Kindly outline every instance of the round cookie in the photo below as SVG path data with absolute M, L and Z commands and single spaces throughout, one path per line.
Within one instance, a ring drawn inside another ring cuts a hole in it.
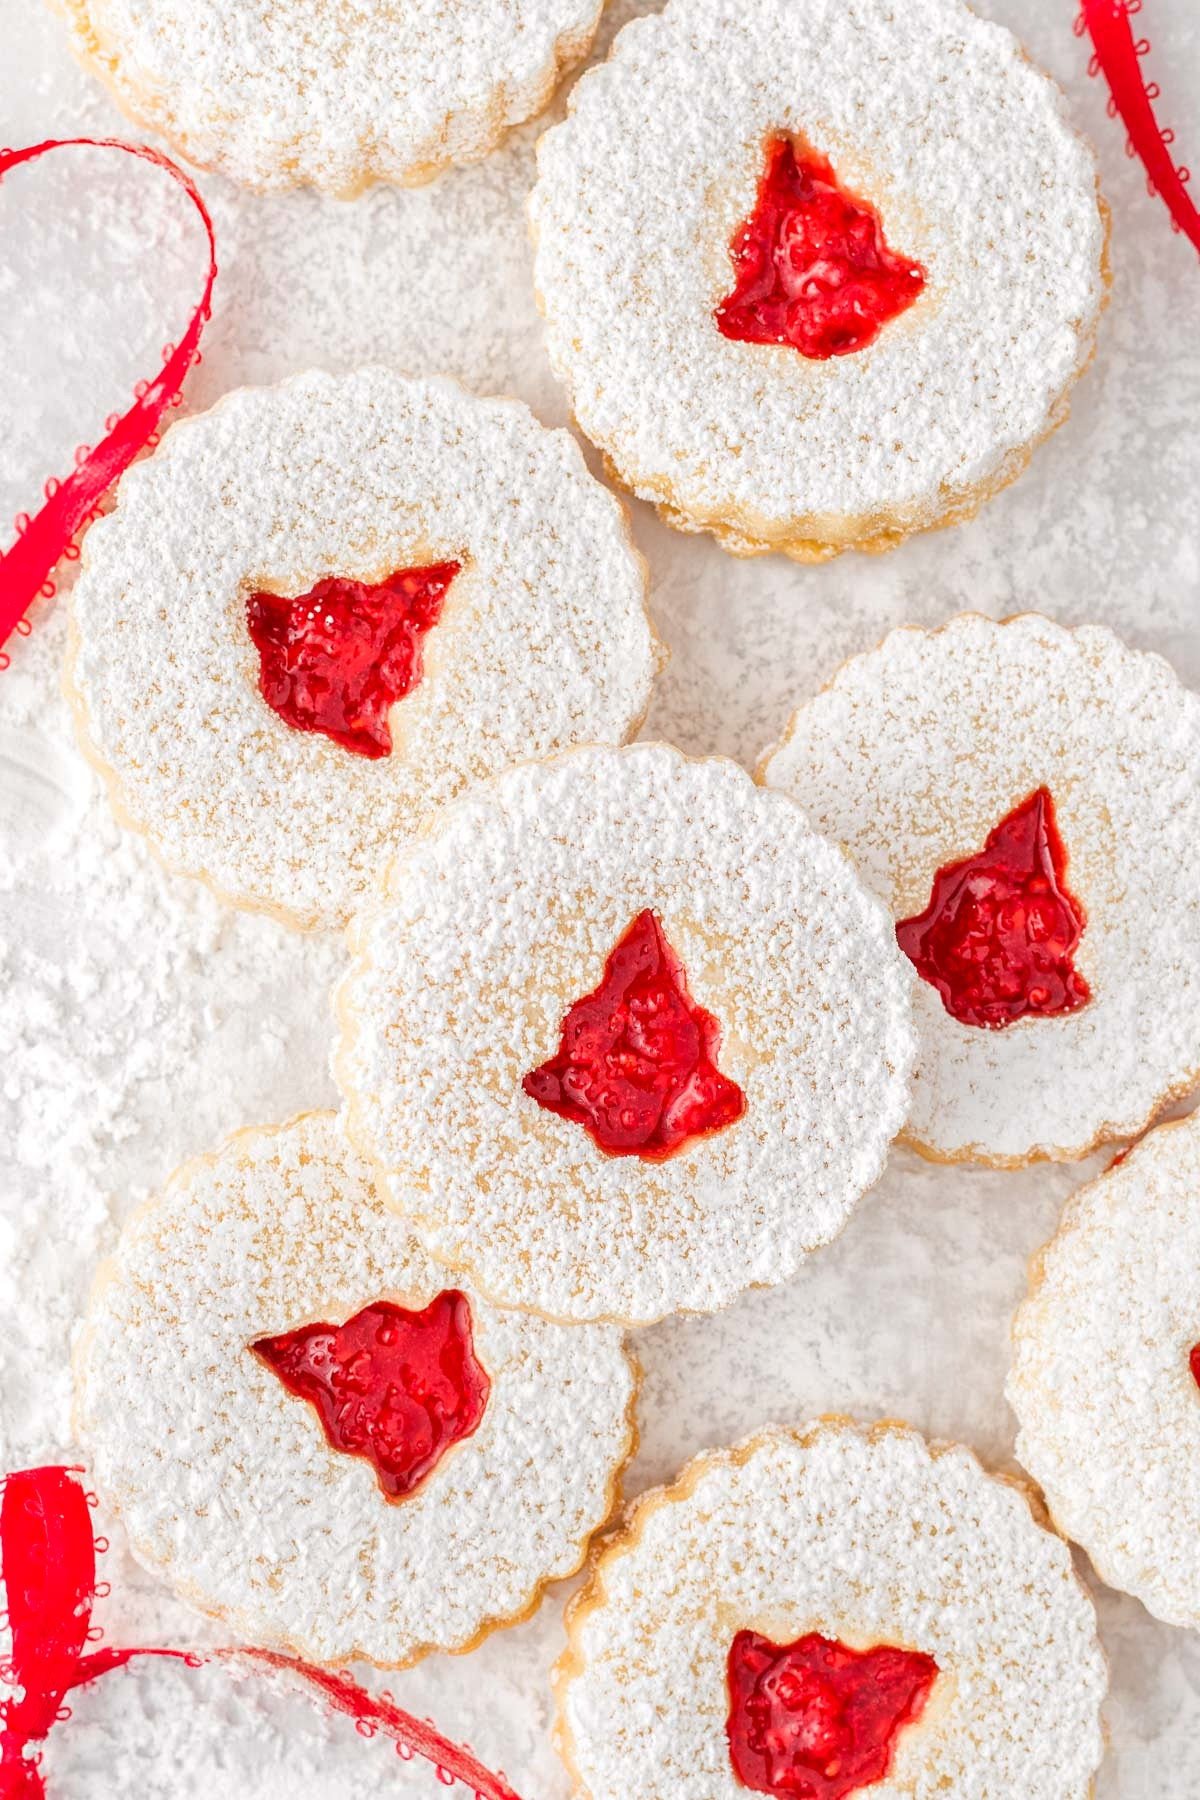
M 885 550 L 915 531 L 960 521 L 1023 469 L 1035 444 L 1065 418 L 1067 391 L 1090 358 L 1107 285 L 1106 229 L 1093 154 L 1072 128 L 1061 93 L 1003 28 L 978 18 L 959 0 L 753 0 L 671 0 L 662 12 L 625 26 L 608 61 L 576 84 L 567 120 L 542 138 L 531 216 L 549 352 L 583 430 L 604 452 L 615 475 L 679 528 L 709 531 L 738 555 L 780 550 L 806 562 L 850 548 Z
M 1200 1114 L 1156 1129 L 1069 1202 L 1056 1235 L 1033 1263 L 1029 1296 L 1013 1320 L 1014 1361 L 1005 1391 L 1019 1422 L 1017 1456 L 1042 1487 L 1057 1527 L 1084 1548 L 1106 1584 L 1134 1594 L 1155 1616 L 1173 1625 L 1200 1628 L 1200 1577 L 1195 1550 L 1200 1518 Z
M 122 1517 L 135 1555 L 199 1608 L 224 1618 L 239 1635 L 327 1664 L 362 1656 L 384 1666 L 407 1665 L 431 1650 L 461 1651 L 531 1611 L 545 1583 L 573 1573 L 614 1502 L 620 1470 L 632 1449 L 635 1374 L 618 1333 L 602 1327 L 570 1332 L 527 1315 L 498 1312 L 430 1261 L 401 1221 L 381 1207 L 334 1114 L 310 1114 L 278 1128 L 244 1131 L 178 1172 L 164 1192 L 130 1222 L 94 1289 L 77 1358 L 76 1423 L 101 1495 Z
M 109 780 L 116 806 L 174 869 L 203 877 L 230 903 L 270 911 L 300 929 L 342 924 L 405 836 L 470 783 L 529 757 L 633 734 L 645 711 L 661 653 L 645 613 L 645 573 L 620 504 L 591 477 L 570 434 L 544 429 L 518 401 L 478 399 L 447 379 L 410 379 L 376 366 L 342 377 L 310 372 L 270 389 L 236 391 L 209 413 L 174 426 L 155 455 L 123 477 L 115 512 L 89 531 L 73 603 L 68 678 L 85 748 Z
M 730 1451 L 700 1455 L 671 1486 L 643 1496 L 594 1558 L 590 1581 L 568 1608 L 568 1647 L 556 1671 L 559 1747 L 582 1800 L 731 1800 L 750 1792 L 840 1800 L 868 1792 L 897 1800 L 1086 1800 L 1103 1749 L 1099 1710 L 1107 1682 L 1093 1608 L 1062 1541 L 1036 1523 L 1022 1489 L 987 1474 L 967 1449 L 928 1443 L 904 1426 L 861 1427 L 829 1419 L 799 1431 L 767 1430 Z
M 449 165 L 478 161 L 496 147 L 509 128 L 543 111 L 563 74 L 587 54 L 599 23 L 604 0 L 358 0 L 352 7 L 329 0 L 203 0 L 50 0 L 66 16 L 73 50 L 107 84 L 121 108 L 140 125 L 160 133 L 189 160 L 261 191 L 308 185 L 349 198 L 376 180 L 419 185 Z
M 674 1310 L 711 1311 L 750 1286 L 780 1282 L 841 1229 L 858 1198 L 876 1179 L 908 1105 L 910 971 L 896 949 L 889 921 L 838 850 L 813 834 L 789 799 L 757 789 L 743 770 L 720 758 L 692 761 L 663 745 L 587 749 L 513 771 L 449 810 L 394 866 L 380 905 L 359 917 L 352 935 L 354 960 L 339 997 L 342 1038 L 335 1060 L 353 1141 L 377 1166 L 381 1185 L 439 1259 L 466 1270 L 491 1298 L 563 1319 L 646 1323 Z
M 760 778 L 799 800 L 814 826 L 845 845 L 863 878 L 896 918 L 898 937 L 920 972 L 914 1011 L 921 1042 L 907 1136 L 937 1160 L 976 1159 L 1001 1166 L 1081 1156 L 1098 1141 L 1138 1134 L 1169 1098 L 1190 1089 L 1200 1072 L 1200 698 L 1183 688 L 1162 658 L 1131 649 L 1102 627 L 1067 630 L 1033 614 L 998 623 L 964 614 L 937 632 L 904 628 L 844 666 L 826 689 L 800 707 L 780 744 L 763 759 Z

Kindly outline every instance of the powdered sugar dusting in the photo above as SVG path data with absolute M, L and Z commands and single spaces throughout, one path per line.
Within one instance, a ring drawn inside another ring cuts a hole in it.
M 298 1069 L 306 1069 L 305 1092 L 318 1104 L 332 1097 L 324 1070 L 328 1017 L 325 991 L 341 964 L 340 943 L 297 940 L 268 921 L 230 915 L 200 886 L 172 881 L 153 865 L 141 840 L 122 831 L 72 741 L 70 716 L 58 689 L 66 616 L 42 617 L 3 681 L 0 803 L 7 853 L 0 863 L 0 972 L 8 1000 L 0 1009 L 0 1056 L 12 1119 L 6 1187 L 12 1205 L 0 1267 L 0 1302 L 21 1330 L 0 1336 L 0 1368 L 5 1398 L 1 1438 L 24 1463 L 69 1451 L 67 1346 L 97 1256 L 111 1229 L 110 1209 L 133 1205 L 185 1155 L 204 1149 L 204 1131 L 227 1132 L 245 1121 L 246 1112 L 294 1108 Z
M 1022 453 L 1061 415 L 1061 397 L 1089 355 L 1104 288 L 1094 157 L 1068 123 L 1060 92 L 1026 60 L 1014 38 L 950 0 L 810 0 L 802 7 L 721 0 L 673 0 L 660 15 L 626 26 L 608 62 L 578 83 L 568 120 L 543 139 L 531 209 L 551 359 L 572 393 L 577 419 L 637 494 L 663 504 L 674 522 L 715 529 L 744 550 L 811 540 L 831 546 L 927 526 L 1016 472 Z M 712 320 L 730 285 L 729 243 L 753 206 L 767 136 L 794 132 L 832 161 L 840 182 L 880 208 L 888 240 L 926 269 L 923 296 L 866 351 L 814 364 L 787 347 L 730 344 Z
M 764 760 L 763 777 L 799 800 L 816 826 L 842 844 L 897 920 L 923 911 L 937 869 L 975 851 L 1012 807 L 1044 784 L 1052 795 L 1068 860 L 1067 881 L 1087 920 L 1074 960 L 1093 996 L 1079 1011 L 1053 1019 L 1030 1018 L 1000 1032 L 956 1022 L 928 982 L 918 982 L 914 1003 L 922 1047 L 908 1132 L 939 1156 L 979 1155 L 997 1161 L 1080 1154 L 1098 1138 L 1134 1135 L 1170 1095 L 1188 1090 L 1200 1067 L 1200 698 L 1184 689 L 1163 659 L 1129 649 L 1108 630 L 1088 626 L 1071 632 L 1031 614 L 1001 624 L 966 614 L 935 633 L 902 629 L 844 667 L 825 690 L 798 711 L 781 745 Z
M 497 1312 L 470 1295 L 474 1349 L 492 1384 L 482 1421 L 402 1503 L 384 1501 L 370 1463 L 330 1448 L 313 1408 L 297 1399 L 248 1347 L 258 1339 L 318 1320 L 339 1323 L 383 1297 L 418 1311 L 448 1284 L 403 1224 L 384 1210 L 332 1114 L 313 1114 L 280 1129 L 240 1132 L 210 1158 L 190 1164 L 129 1225 L 97 1280 L 79 1354 L 77 1421 L 99 1487 L 126 1523 L 135 1552 L 202 1610 L 219 1612 L 246 1641 L 282 1643 L 309 1659 L 330 1663 L 355 1655 L 396 1666 L 435 1648 L 462 1649 L 482 1632 L 527 1610 L 546 1581 L 575 1571 L 589 1536 L 607 1517 L 619 1468 L 630 1449 L 633 1375 L 617 1333 L 595 1327 L 576 1335 L 521 1314 Z
M 576 751 L 549 764 L 516 770 L 458 806 L 394 866 L 385 903 L 355 926 L 356 961 L 340 997 L 344 1036 L 335 1067 L 350 1098 L 350 1134 L 391 1180 L 391 1195 L 439 1257 L 469 1268 L 492 1297 L 564 1318 L 643 1322 L 680 1308 L 709 1311 L 748 1286 L 779 1281 L 840 1229 L 861 1193 L 875 1180 L 907 1106 L 910 973 L 883 914 L 859 887 L 841 853 L 812 834 L 791 801 L 756 790 L 742 771 L 723 760 L 692 762 L 661 746 Z M 556 1049 L 562 1020 L 572 1002 L 595 988 L 614 945 L 643 908 L 653 908 L 686 972 L 692 998 L 719 1021 L 722 1071 L 745 1091 L 746 1111 L 736 1123 L 661 1163 L 605 1156 L 579 1124 L 547 1112 L 522 1091 L 522 1078 Z
M 223 895 L 307 927 L 343 922 L 404 836 L 472 780 L 575 742 L 625 738 L 645 713 L 659 653 L 644 611 L 644 574 L 618 503 L 590 478 L 572 438 L 544 430 L 518 402 L 478 400 L 450 381 L 409 379 L 376 367 L 338 378 L 312 372 L 272 390 L 242 390 L 171 432 L 157 454 L 122 480 L 116 512 L 90 532 L 73 601 L 74 649 L 71 674 L 87 742 L 112 777 L 118 806 L 150 835 L 171 867 L 205 876 Z M 463 564 L 423 650 L 422 680 L 391 712 L 393 752 L 380 760 L 363 759 L 323 736 L 294 730 L 265 704 L 243 608 L 255 587 L 297 596 L 330 574 L 374 582 L 397 569 L 455 559 Z
M 104 76 L 127 111 L 180 146 L 189 158 L 261 189 L 308 183 L 349 196 L 374 179 L 421 182 L 449 163 L 476 161 L 497 145 L 507 128 L 536 114 L 548 102 L 561 72 L 587 54 L 604 0 L 472 0 L 467 7 L 444 0 L 359 0 L 333 6 L 313 0 L 242 0 L 235 11 L 215 0 L 62 0 L 74 46 Z
M 8 1109 L 0 1270 L 1 1433 L 7 1465 L 78 1453 L 65 1419 L 69 1333 L 114 1224 L 177 1164 L 243 1123 L 330 1103 L 326 997 L 342 948 L 218 908 L 199 884 L 162 876 L 138 839 L 119 829 L 83 766 L 57 693 L 61 624 L 43 615 L 0 682 L 0 727 L 19 730 L 55 784 L 38 782 L 38 830 L 8 831 L 9 764 L 0 776 L 3 1088 Z M 967 603 L 999 616 L 1031 604 L 1069 623 L 1101 619 L 1200 686 L 1194 595 L 1200 574 L 1200 340 L 1187 328 L 1195 295 L 1195 254 L 1168 230 L 1071 32 L 1070 10 L 1035 0 L 978 0 L 1068 86 L 1072 116 L 1096 141 L 1114 214 L 1114 295 L 1094 371 L 1077 387 L 1072 418 L 1019 483 L 956 533 L 914 539 L 897 555 L 803 570 L 781 558 L 739 563 L 635 507 L 635 531 L 654 568 L 654 610 L 674 653 L 656 692 L 650 729 L 699 755 L 718 749 L 750 766 L 798 702 L 894 624 L 939 624 Z M 796 1420 L 827 1409 L 898 1414 L 1006 1461 L 1013 1424 L 1002 1397 L 1009 1319 L 1025 1288 L 1024 1259 L 1050 1235 L 1079 1168 L 1045 1163 L 1014 1174 L 932 1164 L 900 1149 L 841 1237 L 787 1282 L 711 1317 L 669 1321 L 640 1336 L 643 1447 L 629 1485 L 668 1480 L 686 1457 L 773 1418 Z M 237 384 L 274 382 L 315 363 L 346 370 L 383 356 L 408 369 L 453 369 L 479 393 L 516 392 L 553 424 L 566 421 L 565 399 L 546 362 L 529 282 L 524 200 L 533 177 L 533 126 L 483 163 L 416 191 L 380 187 L 350 207 L 310 195 L 253 196 L 211 176 L 203 182 L 222 245 L 216 310 L 187 404 L 201 408 Z M 198 288 L 203 252 L 170 184 L 129 157 L 52 156 L 0 186 L 6 270 L 0 525 L 29 502 L 153 362 Z M 446 1800 L 433 1775 L 251 1682 L 149 1665 L 115 1674 L 75 1697 L 75 1716 L 47 1747 L 52 1800 L 206 1800 L 233 1792 L 242 1800 L 357 1800 L 372 1792 Z M 1096 1787 L 1103 1800 L 1193 1800 L 1200 1787 L 1200 1635 L 1157 1624 L 1138 1601 L 1095 1586 L 1115 1682 L 1107 1711 L 1112 1741 Z M 400 1702 L 465 1737 L 530 1800 L 564 1800 L 569 1785 L 550 1744 L 547 1673 L 562 1640 L 555 1598 L 532 1621 L 491 1638 L 467 1658 L 431 1657 L 393 1680 Z M 24 0 L 3 0 L 7 141 L 129 130 L 102 88 L 71 60 L 60 21 Z M 220 1644 L 229 1632 L 197 1616 L 128 1556 L 119 1522 L 104 1517 L 113 1592 L 99 1614 L 112 1641 Z M 1200 12 L 1164 0 L 1150 24 L 1165 110 L 1185 147 L 1200 131 Z M 658 2 L 610 0 L 603 35 Z
M 592 1800 L 735 1800 L 745 1791 L 733 1776 L 725 1735 L 727 1651 L 737 1630 L 754 1629 L 784 1644 L 812 1630 L 861 1648 L 883 1643 L 932 1655 L 940 1669 L 923 1715 L 899 1737 L 890 1774 L 870 1790 L 882 1800 L 929 1800 L 950 1794 L 988 1800 L 1087 1800 L 1103 1747 L 1098 1713 L 1107 1677 L 1091 1606 L 1061 1541 L 1035 1524 L 1023 1493 L 988 1476 L 965 1449 L 928 1446 L 916 1433 L 892 1427 L 869 1433 L 834 1421 L 793 1433 L 767 1432 L 725 1455 L 699 1457 L 672 1488 L 640 1500 L 627 1531 L 604 1550 L 572 1614 L 569 1649 L 557 1677 L 562 1748 Z M 685 1703 L 677 1684 L 687 1670 Z
M 1200 1579 L 1194 1550 L 1200 1521 L 1200 1391 L 1189 1367 L 1190 1352 L 1200 1339 L 1200 1114 L 1154 1131 L 1121 1163 L 1072 1197 L 1056 1235 L 1034 1264 L 1030 1295 L 1013 1322 L 1014 1361 L 1005 1392 L 1019 1419 L 1017 1454 L 1042 1486 L 1058 1527 L 1084 1546 L 1105 1581 L 1136 1594 L 1156 1616 L 1180 1626 L 1200 1627 Z

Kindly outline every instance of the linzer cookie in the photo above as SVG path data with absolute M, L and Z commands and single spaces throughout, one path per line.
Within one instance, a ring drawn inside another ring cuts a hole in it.
M 1200 1076 L 1200 698 L 1184 689 L 1162 658 L 1132 649 L 1098 626 L 1069 631 L 1031 614 L 1000 623 L 964 614 L 939 631 L 904 629 L 845 665 L 826 689 L 800 708 L 760 774 L 800 802 L 814 826 L 845 846 L 866 882 L 891 909 L 900 946 L 917 970 L 916 1019 L 921 1042 L 907 1135 L 934 1158 L 1016 1165 L 1032 1158 L 1077 1158 L 1100 1140 L 1137 1135 L 1169 1098 L 1187 1091 Z
M 536 115 L 547 105 L 563 73 L 587 54 L 599 22 L 604 0 L 358 0 L 352 8 L 329 0 L 153 0 L 51 0 L 66 16 L 75 53 L 107 83 L 122 108 L 141 125 L 160 133 L 191 161 L 261 191 L 309 184 L 346 198 L 377 180 L 417 185 L 451 164 L 477 161 L 495 148 L 510 127 Z
M 1106 287 L 1106 229 L 1092 152 L 1071 127 L 1063 97 L 1006 30 L 978 18 L 959 0 L 760 0 L 672 0 L 661 13 L 626 25 L 608 61 L 578 82 L 568 119 L 543 137 L 531 215 L 550 357 L 570 391 L 576 418 L 622 481 L 681 528 L 708 531 L 739 555 L 778 550 L 811 562 L 850 548 L 885 550 L 915 531 L 961 520 L 1022 471 L 1034 446 L 1065 417 L 1067 391 L 1090 358 Z
M 1200 1628 L 1200 1570 L 1195 1556 L 1200 1512 L 1200 1115 L 1157 1129 L 1068 1203 L 1056 1236 L 1034 1261 L 1028 1298 L 1013 1321 L 1014 1360 L 1006 1391 L 1019 1423 L 1017 1456 L 1042 1487 L 1056 1525 L 1085 1549 L 1105 1583 L 1136 1595 L 1156 1616 L 1174 1625 Z
M 372 367 L 344 377 L 307 373 L 273 389 L 237 391 L 207 415 L 173 427 L 158 452 L 123 478 L 116 511 L 90 531 L 73 600 L 68 678 L 85 748 L 107 777 L 120 814 L 148 835 L 169 867 L 204 878 L 225 898 L 307 929 L 343 923 L 402 839 L 473 780 L 580 741 L 622 740 L 638 727 L 661 655 L 644 610 L 645 576 L 619 503 L 591 478 L 570 435 L 546 430 L 517 401 L 477 399 L 449 380 L 415 380 Z
M 395 863 L 383 899 L 353 927 L 354 961 L 339 998 L 343 1037 L 335 1060 L 354 1140 L 439 1261 L 464 1270 L 493 1299 L 566 1320 L 650 1321 L 676 1309 L 710 1311 L 750 1286 L 778 1283 L 839 1231 L 860 1195 L 874 1182 L 905 1115 L 913 1041 L 909 1017 L 911 974 L 883 909 L 863 889 L 841 851 L 816 836 L 786 796 L 766 793 L 727 760 L 692 761 L 659 744 L 585 750 L 513 771 L 459 803 Z
M 522 1314 L 498 1312 L 428 1259 L 402 1221 L 381 1207 L 334 1114 L 312 1114 L 279 1128 L 243 1132 L 177 1174 L 161 1197 L 133 1218 L 95 1285 L 78 1357 L 76 1420 L 98 1488 L 122 1518 L 135 1554 L 199 1608 L 221 1616 L 250 1641 L 275 1643 L 324 1664 L 361 1656 L 386 1666 L 408 1664 L 430 1650 L 462 1650 L 531 1609 L 544 1583 L 572 1572 L 613 1504 L 619 1472 L 632 1448 L 635 1374 L 617 1333 L 601 1326 L 572 1332 Z
M 796 1800 L 849 1800 L 867 1794 L 931 1800 L 1088 1800 L 1103 1747 L 1099 1712 L 1107 1682 L 1093 1608 L 1062 1541 L 1037 1524 L 1021 1488 L 986 1474 L 972 1454 L 893 1425 L 867 1430 L 831 1419 L 794 1432 L 766 1431 L 732 1450 L 696 1457 L 672 1486 L 642 1496 L 593 1561 L 590 1581 L 567 1610 L 568 1646 L 556 1672 L 559 1746 L 580 1800 L 675 1800 L 682 1794 L 736 1800 L 748 1792 Z

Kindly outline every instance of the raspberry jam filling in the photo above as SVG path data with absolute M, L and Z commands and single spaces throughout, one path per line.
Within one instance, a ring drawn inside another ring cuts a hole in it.
M 390 706 L 413 690 L 421 678 L 421 638 L 438 620 L 447 590 L 462 567 L 457 561 L 397 571 L 376 585 L 337 577 L 324 578 L 304 594 L 293 598 L 256 590 L 247 599 L 248 632 L 260 655 L 260 692 L 267 703 L 290 727 L 322 733 L 349 751 L 374 759 L 388 755 L 393 747 L 387 717 Z
M 921 1716 L 939 1669 L 928 1655 L 882 1646 L 861 1652 L 813 1632 L 783 1646 L 747 1629 L 735 1636 L 726 1665 L 730 1702 L 727 1729 L 730 1757 L 736 1779 L 751 1791 L 799 1800 L 839 1800 L 883 1780 L 889 1773 L 899 1733 Z
M 1190 1352 L 1189 1363 L 1191 1373 L 1198 1387 L 1200 1387 L 1200 1343 L 1197 1343 Z
M 665 1160 L 694 1139 L 716 1133 L 743 1115 L 746 1103 L 742 1089 L 719 1072 L 715 1062 L 720 1035 L 716 1019 L 689 997 L 684 971 L 652 910 L 640 911 L 609 956 L 600 986 L 573 1004 L 562 1023 L 559 1053 L 523 1078 L 524 1092 L 546 1109 L 584 1125 L 600 1149 L 611 1155 L 637 1155 L 648 1160 Z
M 370 1305 L 339 1326 L 319 1323 L 255 1341 L 249 1348 L 277 1375 L 288 1391 L 314 1406 L 332 1449 L 366 1458 L 374 1465 L 382 1492 L 393 1501 L 412 1493 L 432 1472 L 451 1446 L 474 1433 L 485 1415 L 491 1382 L 474 1355 L 470 1305 L 463 1293 L 447 1289 L 419 1313 L 385 1301 Z
M 716 308 L 714 316 L 721 334 L 736 341 L 792 346 L 809 359 L 822 360 L 859 351 L 874 341 L 883 326 L 914 303 L 926 283 L 923 267 L 888 248 L 877 211 L 868 203 L 843 191 L 827 159 L 781 135 L 769 140 L 754 211 L 739 228 L 729 249 L 735 277 L 734 291 Z
M 1050 1017 L 1076 1010 L 1089 1000 L 1091 991 L 1072 963 L 1086 923 L 1083 909 L 1064 884 L 1067 856 L 1056 826 L 1052 796 L 1043 786 L 1010 812 L 990 834 L 981 852 L 938 870 L 926 911 L 896 925 L 897 941 L 923 978 L 937 989 L 949 1014 L 966 1025 L 1002 1028 L 1029 1014 Z

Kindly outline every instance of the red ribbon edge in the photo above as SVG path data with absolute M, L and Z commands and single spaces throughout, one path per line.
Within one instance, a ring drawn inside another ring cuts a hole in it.
M 202 218 L 209 245 L 209 266 L 202 297 L 178 346 L 167 355 L 156 379 L 142 386 L 134 404 L 65 480 L 47 482 L 47 502 L 26 524 L 14 545 L 0 557 L 0 669 L 8 665 L 2 648 L 37 596 L 52 593 L 51 574 L 77 532 L 93 515 L 100 499 L 149 440 L 168 405 L 176 401 L 189 368 L 197 358 L 200 336 L 209 316 L 217 271 L 214 223 L 194 182 L 177 164 L 156 149 L 119 140 L 82 137 L 62 140 L 51 139 L 23 149 L 0 151 L 0 174 L 60 147 L 113 148 L 162 168 L 188 195 Z M 1200 251 L 1200 212 L 1187 193 L 1188 170 L 1177 168 L 1170 153 L 1171 135 L 1158 126 L 1150 95 L 1138 65 L 1149 44 L 1134 39 L 1129 14 L 1140 9 L 1141 0 L 1081 0 L 1078 29 L 1090 33 L 1097 67 L 1103 71 L 1131 142 L 1145 165 L 1153 190 L 1164 200 L 1174 223 Z
M 0 1573 L 7 1596 L 12 1652 L 0 1675 L 13 1691 L 0 1705 L 0 1800 L 45 1800 L 45 1788 L 34 1747 L 70 1712 L 63 1702 L 67 1693 L 139 1657 L 170 1658 L 196 1668 L 209 1661 L 248 1664 L 302 1680 L 338 1714 L 349 1717 L 363 1736 L 383 1735 L 393 1741 L 403 1756 L 417 1755 L 430 1763 L 446 1786 L 457 1780 L 472 1789 L 476 1800 L 520 1800 L 505 1778 L 486 1769 L 470 1750 L 445 1738 L 434 1726 L 403 1711 L 388 1694 L 372 1695 L 344 1672 L 325 1669 L 268 1649 L 226 1648 L 204 1655 L 160 1648 L 86 1650 L 101 1634 L 90 1622 L 94 1597 L 105 1590 L 95 1581 L 95 1553 L 108 1545 L 92 1537 L 89 1503 L 74 1468 L 51 1466 L 16 1472 L 5 1478 L 0 1499 Z
M 49 577 L 79 529 L 94 516 L 97 503 L 150 440 L 168 405 L 177 404 L 184 378 L 196 359 L 202 330 L 211 315 L 211 302 L 217 271 L 215 233 L 211 216 L 192 178 L 168 157 L 152 147 L 114 139 L 78 138 L 46 140 L 18 150 L 0 150 L 0 178 L 11 169 L 59 148 L 82 147 L 118 150 L 163 169 L 187 194 L 203 221 L 209 248 L 208 270 L 202 296 L 177 347 L 168 346 L 158 375 L 148 383 L 138 382 L 135 401 L 96 447 L 88 450 L 68 477 L 46 482 L 46 503 L 26 522 L 14 544 L 0 558 L 0 648 L 5 643 L 37 596 L 54 593 Z M 0 668 L 7 666 L 7 658 L 0 654 Z
M 1078 30 L 1089 32 L 1095 52 L 1095 64 L 1103 71 L 1131 143 L 1146 168 L 1152 190 L 1165 202 L 1174 224 L 1200 252 L 1200 212 L 1187 193 L 1188 169 L 1177 168 L 1170 150 L 1173 134 L 1160 128 L 1151 103 L 1158 91 L 1147 89 L 1138 61 L 1150 49 L 1146 39 L 1135 41 L 1129 15 L 1140 10 L 1140 0 L 1081 0 Z

